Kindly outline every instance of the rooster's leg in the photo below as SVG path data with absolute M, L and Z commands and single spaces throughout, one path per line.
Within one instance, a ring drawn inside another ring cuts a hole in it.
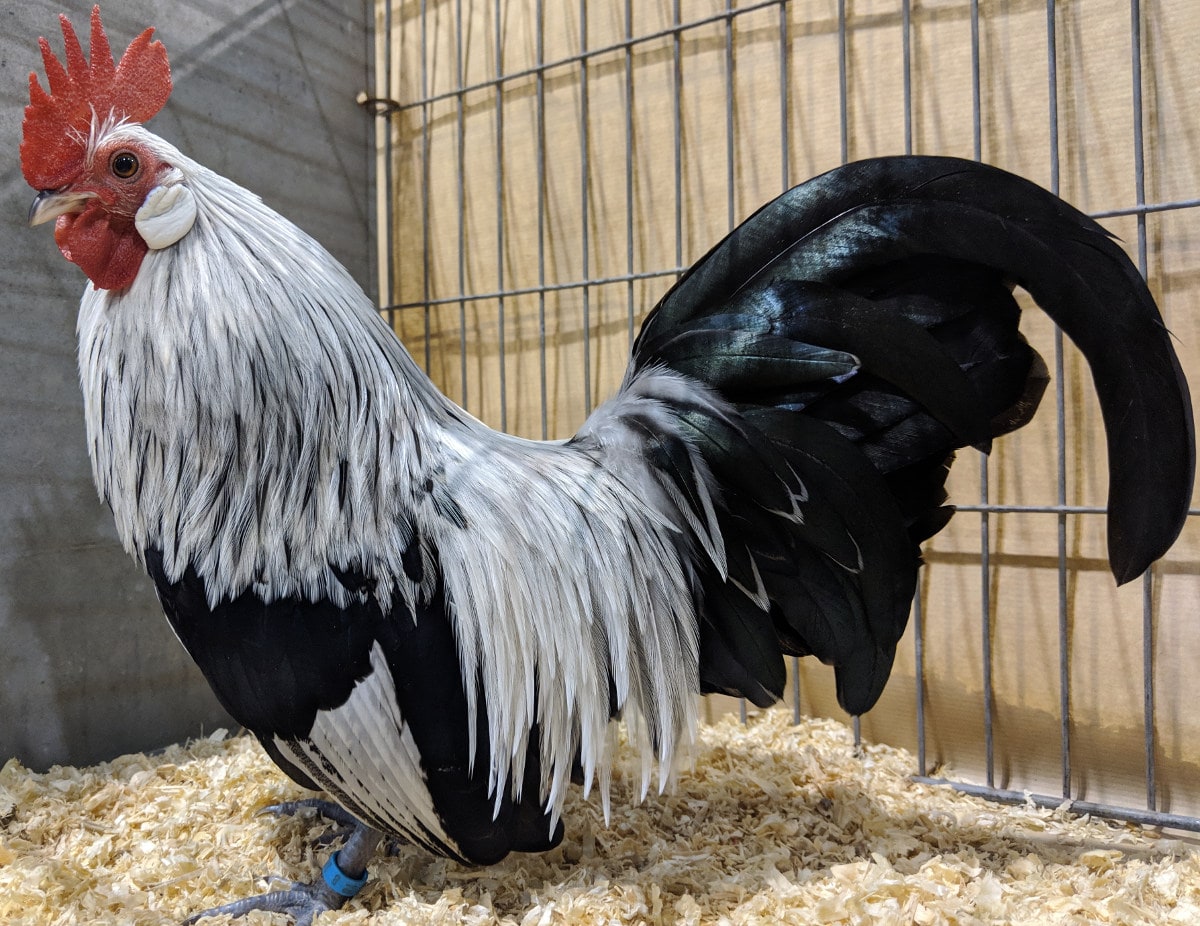
M 236 918 L 257 910 L 286 913 L 291 916 L 297 926 L 310 926 L 316 915 L 322 912 L 340 908 L 346 900 L 355 895 L 365 882 L 367 865 L 382 837 L 382 833 L 356 822 L 354 830 L 341 850 L 334 854 L 327 863 L 320 879 L 313 883 L 293 883 L 290 888 L 240 900 L 197 913 L 185 920 L 183 926 L 189 926 L 207 916 L 226 915 Z

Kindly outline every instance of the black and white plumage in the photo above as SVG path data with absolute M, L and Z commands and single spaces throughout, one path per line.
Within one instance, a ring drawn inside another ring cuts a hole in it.
M 91 132 L 88 163 L 127 151 L 159 171 L 134 224 L 148 246 L 127 286 L 86 289 L 79 316 L 79 358 L 94 476 L 128 551 L 147 566 L 171 624 L 227 709 L 298 783 L 324 790 L 367 826 L 467 862 L 491 863 L 511 851 L 548 849 L 560 838 L 563 800 L 573 778 L 606 796 L 614 718 L 624 718 L 642 744 L 645 786 L 666 778 L 694 735 L 696 693 L 721 690 L 767 705 L 783 693 L 785 654 L 814 655 L 835 667 L 840 703 L 853 714 L 868 710 L 883 689 L 916 585 L 920 545 L 949 519 L 943 484 L 956 448 L 981 446 L 1031 418 L 1046 381 L 1045 366 L 1019 333 L 1011 285 L 1023 286 L 1082 349 L 1094 373 L 1110 443 L 1109 551 L 1118 582 L 1138 576 L 1179 534 L 1190 497 L 1195 451 L 1188 389 L 1151 294 L 1123 251 L 1096 223 L 1032 183 L 985 165 L 945 158 L 895 157 L 847 165 L 791 190 L 749 219 L 695 265 L 646 318 L 621 389 L 566 442 L 534 442 L 494 432 L 445 398 L 411 359 L 361 290 L 325 250 L 246 191 L 202 167 L 137 124 L 117 118 Z M 38 196 L 33 219 L 75 215 L 88 201 L 68 186 Z
M 692 734 L 696 691 L 723 690 L 765 705 L 783 692 L 783 653 L 814 654 L 836 667 L 843 706 L 862 713 L 880 694 L 913 595 L 921 541 L 947 519 L 942 484 L 954 448 L 986 442 L 1030 417 L 1044 370 L 1019 334 L 1007 280 L 1026 285 L 1089 350 L 1113 446 L 1112 559 L 1118 578 L 1133 578 L 1166 548 L 1179 529 L 1193 466 L 1186 394 L 1166 332 L 1128 259 L 1099 228 L 1028 183 L 978 164 L 927 158 L 890 159 L 848 166 L 791 192 L 745 224 L 695 268 L 646 320 L 623 388 L 566 443 L 531 442 L 491 431 L 439 394 L 333 259 L 253 198 L 174 153 L 167 152 L 199 204 L 195 227 L 173 247 L 152 252 L 128 291 L 88 290 L 80 316 L 80 356 L 96 479 L 130 551 L 146 561 L 173 626 L 228 708 L 291 773 L 326 790 L 370 825 L 470 861 L 491 862 L 511 849 L 548 847 L 577 756 L 587 782 L 606 776 L 610 719 L 619 713 L 645 733 L 646 753 L 666 769 Z
M 122 292 L 89 288 L 79 314 L 80 360 L 95 477 L 129 551 L 146 562 L 174 628 L 231 714 L 258 735 L 272 755 L 379 828 L 471 861 L 492 861 L 514 847 L 548 847 L 577 758 L 586 780 L 605 779 L 613 711 L 641 721 L 664 768 L 693 729 L 699 646 L 684 541 L 677 532 L 652 470 L 619 453 L 619 468 L 604 465 L 609 452 L 587 437 L 565 444 L 524 441 L 492 431 L 447 401 L 420 371 L 357 287 L 323 250 L 252 197 L 131 125 L 126 141 L 158 146 L 186 180 L 197 207 L 193 226 L 174 246 L 149 252 L 133 285 Z M 678 375 L 662 370 L 638 388 L 682 389 Z

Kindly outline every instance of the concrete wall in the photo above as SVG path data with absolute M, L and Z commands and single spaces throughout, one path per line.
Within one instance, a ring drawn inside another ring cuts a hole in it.
M 229 722 L 165 623 L 150 583 L 118 547 L 109 512 L 97 501 L 86 454 L 75 357 L 75 313 L 85 277 L 59 254 L 49 229 L 24 227 L 32 193 L 19 173 L 18 146 L 29 71 L 42 69 L 35 39 L 44 34 L 61 51 L 57 12 L 67 11 L 86 44 L 88 2 L 35 0 L 0 10 L 0 191 L 0 486 L 0 764 L 12 755 L 35 769 L 55 763 L 84 763 L 165 744 Z M 104 13 L 107 32 L 117 55 L 141 29 L 154 24 L 171 57 L 176 91 L 151 128 L 201 162 L 250 188 L 329 247 L 369 291 L 374 282 L 370 154 L 374 125 L 353 100 L 359 90 L 371 87 L 371 4 L 366 0 L 335 4 L 271 0 L 252 5 L 223 0 L 202 3 L 128 0 Z

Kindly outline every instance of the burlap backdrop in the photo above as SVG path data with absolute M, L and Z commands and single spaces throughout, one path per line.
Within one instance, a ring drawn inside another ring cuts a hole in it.
M 498 63 L 495 2 L 445 2 L 395 3 L 378 48 L 393 64 L 377 89 L 409 106 L 392 117 L 390 234 L 382 289 L 398 305 L 397 330 L 445 391 L 486 422 L 529 437 L 567 437 L 621 380 L 633 327 L 674 278 L 652 275 L 698 258 L 730 228 L 785 186 L 837 165 L 843 157 L 837 4 L 831 0 L 775 4 L 680 32 L 676 48 L 672 3 L 632 0 L 630 34 L 663 36 L 587 59 L 537 70 L 539 33 L 534 0 L 502 2 Z M 992 606 L 996 784 L 1060 793 L 1059 518 L 1056 514 L 991 514 L 989 573 L 980 568 L 981 515 L 962 512 L 929 546 L 923 576 L 928 759 L 980 780 L 984 761 L 981 596 L 986 581 Z M 1145 799 L 1142 585 L 1117 590 L 1107 570 L 1102 516 L 1064 515 L 1066 616 L 1069 629 L 1072 788 L 1077 796 L 1139 804 Z M 1061 194 L 1087 212 L 1119 210 L 1136 204 L 1130 9 L 1124 0 L 1082 0 L 1057 5 L 1058 170 Z M 978 19 L 981 157 L 1049 186 L 1054 181 L 1046 3 L 982 0 Z M 1156 573 L 1151 593 L 1159 616 L 1153 642 L 1159 808 L 1200 813 L 1200 714 L 1191 685 L 1200 669 L 1200 532 L 1193 523 Z M 1200 6 L 1189 0 L 1149 0 L 1141 5 L 1146 203 L 1166 203 L 1200 196 L 1200 57 L 1195 52 Z M 911 147 L 915 152 L 973 156 L 972 28 L 968 1 L 913 2 L 911 13 Z M 903 36 L 900 2 L 848 0 L 845 154 L 851 159 L 906 150 Z M 1147 272 L 1188 370 L 1200 387 L 1200 210 L 1151 212 L 1146 218 Z M 1055 397 L 1050 393 L 1035 424 L 999 442 L 988 461 L 991 503 L 1052 505 L 1059 500 Z M 1102 426 L 1086 366 L 1069 344 L 1065 354 L 1065 503 L 1103 506 L 1107 482 Z M 621 43 L 627 34 L 624 2 L 588 2 L 585 31 L 577 4 L 545 1 L 541 60 L 552 63 Z M 915 662 L 910 629 L 886 695 L 862 723 L 865 737 L 915 747 Z M 838 715 L 829 669 L 806 660 L 799 681 L 805 711 Z M 964 452 L 952 477 L 952 499 L 968 505 L 980 501 L 981 457 Z M 1053 366 L 1054 334 L 1044 315 L 1030 310 L 1024 330 Z M 692 23 L 724 12 L 717 0 L 683 0 L 678 21 Z M 1137 255 L 1138 221 L 1121 216 L 1104 222 Z M 503 290 L 523 293 L 457 302 L 436 300 Z M 676 65 L 680 82 L 678 173 L 676 169 Z M 726 113 L 732 59 L 732 136 Z M 579 281 L 615 279 L 583 289 Z

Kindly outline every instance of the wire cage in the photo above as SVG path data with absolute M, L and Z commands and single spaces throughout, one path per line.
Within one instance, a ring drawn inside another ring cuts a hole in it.
M 1036 180 L 1096 217 L 1124 241 L 1159 301 L 1188 371 L 1200 370 L 1200 99 L 1200 66 L 1188 39 L 1200 28 L 1200 11 L 1191 0 L 1014 0 L 984 4 L 974 0 L 679 0 L 552 3 L 542 0 L 381 0 L 376 9 L 376 109 L 381 300 L 400 336 L 447 394 L 492 426 L 533 438 L 565 438 L 619 383 L 638 322 L 680 273 L 739 221 L 792 184 L 851 159 L 884 154 L 939 153 L 985 160 Z M 1104 436 L 1085 364 L 1035 309 L 1022 326 L 1051 366 L 1055 384 L 1033 425 L 998 442 L 991 455 L 961 454 L 949 486 L 960 513 L 930 544 L 910 625 L 885 697 L 860 723 L 862 736 L 911 748 L 917 775 L 999 800 L 1034 802 L 1153 825 L 1200 830 L 1200 715 L 1187 699 L 1192 666 L 1200 664 L 1198 546 L 1194 516 L 1173 552 L 1137 582 L 1116 590 L 1104 560 Z M 838 715 L 829 669 L 806 661 L 794 665 L 790 697 L 795 712 Z

